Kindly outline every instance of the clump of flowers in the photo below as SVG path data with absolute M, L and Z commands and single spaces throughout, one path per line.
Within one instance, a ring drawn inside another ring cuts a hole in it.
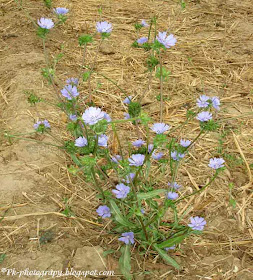
M 38 121 L 38 122 L 34 124 L 34 128 L 37 132 L 41 132 L 42 133 L 50 129 L 51 127 L 48 121 L 49 120 L 44 120 L 42 121 Z
M 115 120 L 91 98 L 91 93 L 82 93 L 81 99 L 78 89 L 82 89 L 82 85 L 87 83 L 87 87 L 91 92 L 92 86 L 91 80 L 95 67 L 95 62 L 89 66 L 85 56 L 88 46 L 94 42 L 95 38 L 94 34 L 84 34 L 79 37 L 77 42 L 83 51 L 81 73 L 75 78 L 69 78 L 61 90 L 55 85 L 54 76 L 55 68 L 47 61 L 47 74 L 56 92 L 59 103 L 57 105 L 66 115 L 68 120 L 67 130 L 71 137 L 60 146 L 69 154 L 74 164 L 68 168 L 70 174 L 84 176 L 86 183 L 97 192 L 98 208 L 95 210 L 101 223 L 103 219 L 110 219 L 104 230 L 111 224 L 108 234 L 112 234 L 117 237 L 121 250 L 120 264 L 124 264 L 123 272 L 125 276 L 130 275 L 131 263 L 130 251 L 134 251 L 143 253 L 156 252 L 165 261 L 176 268 L 180 268 L 179 264 L 172 258 L 168 256 L 170 250 L 176 249 L 183 240 L 194 234 L 200 234 L 207 223 L 203 217 L 188 217 L 181 216 L 178 205 L 184 202 L 186 198 L 196 195 L 206 189 L 218 176 L 225 167 L 224 158 L 212 157 L 207 165 L 210 169 L 211 176 L 208 182 L 200 189 L 190 193 L 180 185 L 179 170 L 186 160 L 192 160 L 189 156 L 189 151 L 200 137 L 206 132 L 211 132 L 218 128 L 217 117 L 217 112 L 220 108 L 220 101 L 218 97 L 199 96 L 193 110 L 187 112 L 186 121 L 178 127 L 170 119 L 171 127 L 163 117 L 163 81 L 169 77 L 169 71 L 163 66 L 162 55 L 177 43 L 175 36 L 166 32 L 156 32 L 156 18 L 154 17 L 148 25 L 144 19 L 135 25 L 138 37 L 136 44 L 151 52 L 145 64 L 150 75 L 154 72 L 160 83 L 160 92 L 156 99 L 160 101 L 160 120 L 154 122 L 143 109 L 137 98 L 124 91 L 123 107 L 128 109 L 124 119 Z M 131 143 L 122 146 L 124 136 L 118 133 L 118 124 L 123 124 L 128 123 L 134 126 L 137 132 Z M 38 22 L 39 29 L 38 34 L 43 40 L 43 47 L 45 52 L 46 35 L 55 25 L 51 19 L 41 18 Z M 98 40 L 99 44 L 113 32 L 112 24 L 106 21 L 96 22 L 96 30 L 100 35 Z M 190 140 L 180 137 L 182 129 L 190 121 L 194 122 L 199 131 L 196 137 Z M 51 135 L 49 121 L 42 120 L 33 125 L 37 132 L 47 132 Z M 69 13 L 68 9 L 58 7 L 54 11 L 60 21 L 64 21 L 65 16 Z M 169 184 L 156 178 L 169 177 Z M 148 35 L 139 37 L 140 32 L 148 32 Z M 153 39 L 150 38 L 153 29 Z
M 217 110 L 220 110 L 220 101 L 218 97 L 209 97 L 205 95 L 201 95 L 197 100 L 197 106 L 200 108 L 205 108 L 212 107 Z

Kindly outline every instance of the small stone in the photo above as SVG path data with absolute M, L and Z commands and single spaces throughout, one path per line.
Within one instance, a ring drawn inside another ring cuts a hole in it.
M 101 45 L 100 49 L 101 53 L 105 54 L 106 55 L 116 54 L 115 53 L 115 49 L 111 44 L 110 42 L 104 41 Z

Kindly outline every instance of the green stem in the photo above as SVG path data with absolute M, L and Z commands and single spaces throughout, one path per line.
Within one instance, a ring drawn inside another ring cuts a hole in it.
M 142 227 L 143 231 L 145 235 L 146 240 L 148 241 L 149 237 L 148 239 L 148 236 L 145 225 L 144 225 L 142 217 L 138 217 L 137 215 L 137 218 L 139 221 Z M 135 183 L 134 185 L 134 181 L 132 184 L 133 188 L 132 187 L 134 195 L 136 200 L 136 204 L 138 208 L 140 208 L 139 199 L 138 201 L 137 193 L 137 189 Z M 136 173 L 136 175 L 135 178 L 137 175 Z
M 95 137 L 95 144 L 93 152 L 93 154 L 96 158 L 98 146 L 98 139 L 99 135 L 96 134 Z
M 187 195 L 181 198 L 176 200 L 175 203 L 177 203 L 182 200 L 184 200 L 184 199 L 194 195 L 201 192 L 207 188 L 217 177 L 219 173 L 219 172 L 217 169 L 216 172 L 209 182 L 203 187 L 199 190 L 196 191 L 189 195 Z
M 123 152 L 120 141 L 119 136 L 118 136 L 116 128 L 113 122 L 111 122 L 111 125 L 116 138 L 119 146 L 120 152 L 120 154 L 123 160 Z
M 60 140 L 51 133 L 52 132 L 46 131 L 46 133 L 52 137 L 52 138 L 58 142 L 63 145 L 64 143 L 63 144 L 61 140 Z
M 43 47 L 43 51 L 44 55 L 47 68 L 49 68 L 49 61 L 48 56 L 46 52 L 46 45 L 45 47 L 46 38 L 42 38 Z
M 173 172 L 172 183 L 174 183 L 176 179 L 178 171 L 180 165 L 180 161 L 178 162 L 177 163 L 175 170 Z M 185 152 L 190 149 L 191 146 L 196 142 L 203 132 L 203 130 L 199 130 L 201 131 L 199 133 L 191 143 L 185 150 Z
M 163 118 L 163 80 L 162 65 L 162 59 L 161 50 L 159 54 L 160 68 L 160 122 L 162 122 Z
M 10 138 L 14 138 L 16 139 L 30 141 L 39 143 L 52 146 L 60 148 L 64 148 L 63 146 L 59 146 L 51 143 L 45 142 L 39 140 L 33 139 L 22 137 L 18 137 L 11 135 L 6 135 L 6 137 Z
M 151 33 L 151 31 L 153 23 L 155 16 L 153 19 L 152 17 L 150 24 L 148 34 L 148 41 L 149 41 Z
M 102 195 L 102 196 L 105 201 L 105 196 L 102 188 L 100 187 L 96 177 L 95 171 L 93 166 L 91 169 L 91 173 L 94 181 L 95 183 L 95 185 L 97 189 Z
M 113 84 L 125 95 L 126 98 L 128 95 L 128 93 L 119 86 L 118 87 L 117 83 L 110 78 L 105 75 L 98 72 L 94 70 L 93 69 L 93 73 L 95 73 L 100 76 L 101 76 L 112 83 Z M 84 68 L 91 70 L 91 68 L 87 66 L 84 66 Z
M 103 39 L 101 39 L 98 46 L 95 56 L 93 64 L 91 68 L 90 74 L 88 80 L 89 96 L 89 101 L 91 104 L 92 99 L 91 86 L 91 77 L 97 62 L 97 59 L 100 48 L 103 41 Z
M 15 1 L 19 7 L 24 13 L 25 16 L 31 21 L 35 28 L 39 28 L 38 27 L 36 23 L 26 10 L 24 10 L 22 1 L 20 1 L 20 3 L 16 0 Z

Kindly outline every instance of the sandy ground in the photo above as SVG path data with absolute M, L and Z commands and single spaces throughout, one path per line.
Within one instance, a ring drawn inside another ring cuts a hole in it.
M 183 122 L 187 107 L 194 103 L 195 98 L 202 93 L 220 97 L 223 105 L 218 117 L 223 120 L 220 133 L 211 133 L 199 142 L 180 174 L 181 183 L 188 189 L 201 185 L 208 177 L 208 170 L 200 161 L 207 161 L 210 156 L 222 155 L 226 160 L 228 169 L 217 181 L 198 198 L 182 204 L 182 211 L 186 205 L 190 205 L 189 214 L 204 215 L 208 224 L 202 236 L 192 238 L 182 245 L 180 251 L 170 253 L 182 264 L 183 270 L 178 273 L 157 258 L 150 256 L 144 264 L 137 257 L 133 257 L 133 267 L 135 271 L 135 279 L 238 279 L 243 280 L 252 279 L 252 242 L 253 238 L 252 219 L 252 167 L 253 163 L 252 120 L 253 82 L 253 12 L 250 0 L 238 1 L 233 0 L 189 1 L 183 11 L 178 1 L 111 1 L 54 1 L 54 7 L 65 6 L 71 9 L 69 18 L 65 25 L 50 34 L 47 46 L 50 53 L 60 53 L 62 44 L 64 56 L 57 67 L 59 83 L 63 83 L 66 78 L 78 75 L 82 56 L 77 40 L 80 34 L 93 31 L 95 22 L 99 19 L 98 8 L 103 7 L 103 18 L 113 23 L 114 29 L 110 40 L 104 44 L 98 55 L 97 70 L 115 80 L 125 90 L 138 97 L 146 87 L 147 75 L 143 61 L 147 56 L 147 52 L 129 47 L 136 38 L 133 26 L 136 21 L 157 15 L 159 31 L 168 29 L 178 37 L 178 44 L 166 54 L 165 64 L 172 73 L 164 88 L 165 95 L 170 98 L 165 102 L 165 121 L 173 125 Z M 40 118 L 47 118 L 53 126 L 52 133 L 66 140 L 68 135 L 62 131 L 67 121 L 60 111 L 44 103 L 33 106 L 28 104 L 25 92 L 33 92 L 51 102 L 55 102 L 55 96 L 51 87 L 42 79 L 40 69 L 45 66 L 41 41 L 36 36 L 33 24 L 26 17 L 23 10 L 17 8 L 15 1 L 1 0 L 0 7 L 1 25 L 0 50 L 0 132 L 0 202 L 1 220 L 0 253 L 6 257 L 1 263 L 1 268 L 14 268 L 18 271 L 26 268 L 42 270 L 52 269 L 61 270 L 72 267 L 86 270 L 98 268 L 117 271 L 117 254 L 108 256 L 105 268 L 96 250 L 91 253 L 88 248 L 99 246 L 105 251 L 111 248 L 118 249 L 118 243 L 115 237 L 105 238 L 98 235 L 103 229 L 97 222 L 95 211 L 98 201 L 86 182 L 69 174 L 67 170 L 70 160 L 64 153 L 53 147 L 30 141 L 13 138 L 9 141 L 3 133 L 16 134 L 33 132 L 33 122 Z M 92 84 L 95 88 L 98 81 L 103 85 L 93 98 L 97 106 L 102 106 L 113 117 L 121 118 L 125 110 L 121 102 L 123 96 L 115 85 L 95 74 Z M 153 87 L 146 93 L 142 108 L 155 119 L 159 119 L 159 107 L 155 102 L 155 97 L 159 92 L 159 82 L 154 80 Z M 51 14 L 41 1 L 23 0 L 24 6 L 34 20 Z M 234 209 L 229 203 L 229 182 L 234 184 L 233 195 L 237 205 Z M 57 144 L 56 140 L 48 136 L 32 136 L 33 140 Z M 126 139 L 135 138 L 135 130 L 130 126 L 122 126 L 121 136 L 131 128 L 133 133 L 125 135 Z M 69 205 L 76 218 L 67 218 L 61 213 Z M 192 137 L 198 133 L 192 124 L 184 133 Z M 96 49 L 96 45 L 87 52 L 88 60 L 92 60 Z M 80 90 L 84 99 L 87 90 L 84 85 Z M 0 279 L 12 279 L 2 272 Z M 24 277 L 19 279 L 40 279 L 36 276 Z M 82 257 L 87 260 L 86 264 L 80 265 Z M 123 279 L 120 275 L 109 279 Z M 162 178 L 160 182 L 167 182 L 166 178 Z M 152 271 L 145 276 L 144 271 Z M 60 279 L 73 279 L 69 276 Z

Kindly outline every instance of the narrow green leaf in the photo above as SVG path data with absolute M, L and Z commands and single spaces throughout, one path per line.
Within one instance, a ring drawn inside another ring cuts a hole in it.
M 135 226 L 131 223 L 126 219 L 125 219 L 120 210 L 116 204 L 113 200 L 110 200 L 111 208 L 112 211 L 114 215 L 116 221 L 123 225 L 127 227 L 132 227 Z
M 187 234 L 179 236 L 178 236 L 167 240 L 159 244 L 157 244 L 157 247 L 160 248 L 171 247 L 180 243 L 187 237 Z
M 3 262 L 6 257 L 6 254 L 4 253 L 0 255 L 0 264 Z
M 154 248 L 159 254 L 166 262 L 174 267 L 179 270 L 180 268 L 179 264 L 172 258 L 163 250 L 158 247 L 157 244 L 154 244 L 153 246 Z
M 229 201 L 230 205 L 234 208 L 235 208 L 237 203 L 235 202 L 237 201 L 231 198 Z
M 71 157 L 74 162 L 77 166 L 82 167 L 82 165 L 78 158 L 77 158 L 75 154 L 70 154 Z
M 158 189 L 160 190 L 156 190 L 145 193 L 141 193 L 137 194 L 138 199 L 149 199 L 161 194 L 162 193 L 166 191 L 165 189 Z
M 121 272 L 127 280 L 131 280 L 132 279 L 131 272 L 131 260 L 130 249 L 130 245 L 124 245 L 126 246 L 121 247 L 121 256 L 119 260 L 119 265 Z
M 103 256 L 106 257 L 106 256 L 115 252 L 117 252 L 115 250 L 111 249 L 103 252 Z

